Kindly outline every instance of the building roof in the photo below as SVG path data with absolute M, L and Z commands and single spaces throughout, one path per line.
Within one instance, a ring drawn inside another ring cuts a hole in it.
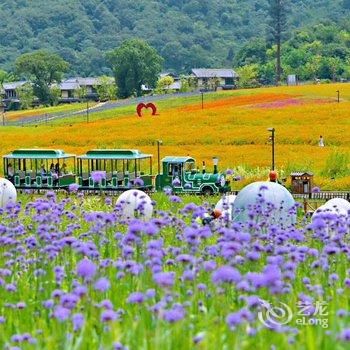
M 62 90 L 75 90 L 79 88 L 81 86 L 76 82 L 69 82 L 65 81 L 60 84 L 59 83 L 59 88 Z
M 104 150 L 92 150 L 88 151 L 85 155 L 83 155 L 76 158 L 83 159 L 117 159 L 115 160 L 122 159 L 141 159 L 150 158 L 154 156 L 150 154 L 144 154 L 137 150 L 119 149 L 106 149 Z
M 3 88 L 5 91 L 8 90 L 14 90 L 19 87 L 25 84 L 26 83 L 28 82 L 24 81 L 17 81 L 15 82 L 11 82 L 5 83 L 3 84 Z
M 57 159 L 75 157 L 75 155 L 66 153 L 62 150 L 44 149 L 17 149 L 19 150 L 14 150 L 11 154 L 5 155 L 4 158 L 17 159 Z
M 209 69 L 201 68 L 199 69 L 192 69 L 192 73 L 198 78 L 212 78 L 216 77 L 221 78 L 233 78 L 238 77 L 238 75 L 234 70 L 230 69 Z
M 168 87 L 170 88 L 168 89 L 175 90 L 180 90 L 182 86 L 182 85 L 181 81 L 176 81 Z
M 161 78 L 169 76 L 175 79 L 175 78 L 179 78 L 177 74 L 169 72 L 164 72 L 160 73 L 159 77 Z
M 191 157 L 185 156 L 179 157 L 181 156 L 168 156 L 164 158 L 163 157 L 162 162 L 171 163 L 183 163 L 189 161 L 195 161 L 195 159 Z
M 311 176 L 315 175 L 311 172 L 293 172 L 289 175 L 292 176 L 303 176 L 305 175 Z

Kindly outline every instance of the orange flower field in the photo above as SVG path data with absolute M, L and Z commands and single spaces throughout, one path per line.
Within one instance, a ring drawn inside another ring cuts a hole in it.
M 136 106 L 122 109 L 125 113 L 109 111 L 91 115 L 91 122 L 87 124 L 83 116 L 57 121 L 52 124 L 26 127 L 4 127 L 0 128 L 1 138 L 1 155 L 17 148 L 56 148 L 79 154 L 94 148 L 132 148 L 155 154 L 156 163 L 156 139 L 163 139 L 161 155 L 193 155 L 199 163 L 204 159 L 207 163 L 207 168 L 211 169 L 211 157 L 216 156 L 220 158 L 219 169 L 234 168 L 249 181 L 257 178 L 266 179 L 271 161 L 271 148 L 267 127 L 276 128 L 276 163 L 280 173 L 287 178 L 291 171 L 313 171 L 316 175 L 316 183 L 323 189 L 350 189 L 350 176 L 332 178 L 326 175 L 325 163 L 333 153 L 348 155 L 350 146 L 350 84 L 332 84 L 328 85 L 309 85 L 293 87 L 266 88 L 212 93 L 204 95 L 204 109 L 202 109 L 200 95 L 195 98 L 181 98 L 158 102 L 158 116 L 151 116 L 146 112 L 143 118 L 136 117 Z M 326 147 L 322 148 L 318 147 L 318 139 L 321 134 L 324 138 Z M 341 102 L 337 103 L 336 90 L 340 90 Z M 242 184 L 234 183 L 238 187 Z

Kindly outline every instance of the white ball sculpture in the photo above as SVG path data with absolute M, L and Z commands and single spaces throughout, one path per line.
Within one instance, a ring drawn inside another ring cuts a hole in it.
M 237 196 L 235 195 L 224 195 L 217 203 L 215 207 L 215 209 L 220 210 L 222 214 L 222 218 L 223 217 L 230 220 L 234 219 L 233 218 L 233 204 Z
M 295 206 L 295 202 L 290 192 L 283 186 L 277 183 L 271 182 L 255 182 L 248 185 L 239 192 L 233 204 L 233 215 L 234 221 L 244 223 L 248 222 L 250 220 L 249 215 L 261 211 L 264 213 L 262 218 L 258 213 L 252 221 L 256 221 L 257 219 L 265 221 L 270 224 L 277 224 L 285 227 L 296 223 L 297 216 L 293 207 Z
M 8 180 L 4 178 L 0 178 L 0 207 L 4 209 L 9 202 L 15 203 L 17 199 L 17 192 L 15 186 Z
M 119 206 L 122 213 L 121 217 L 125 220 L 132 219 L 136 217 L 146 220 L 151 219 L 153 212 L 153 206 L 151 198 L 147 194 L 142 191 L 135 189 L 131 189 L 124 192 L 120 195 L 116 203 L 116 206 Z
M 342 198 L 333 198 L 325 203 L 325 204 L 319 207 L 314 213 L 312 217 L 312 219 L 313 219 L 319 216 L 322 216 L 323 213 L 327 213 L 334 214 L 340 217 L 348 217 L 350 210 L 350 203 L 346 200 Z

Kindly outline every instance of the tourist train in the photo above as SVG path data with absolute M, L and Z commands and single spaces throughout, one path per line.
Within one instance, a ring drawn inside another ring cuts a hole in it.
M 167 188 L 171 188 L 174 193 L 188 193 L 208 195 L 218 193 L 230 192 L 230 183 L 225 174 L 218 171 L 218 158 L 213 157 L 214 168 L 212 173 L 205 171 L 205 162 L 201 171 L 196 167 L 195 159 L 188 156 L 184 157 L 168 156 L 162 159 L 158 167 L 158 173 L 154 175 L 152 167 L 153 155 L 145 154 L 137 150 L 125 149 L 106 149 L 90 150 L 84 155 L 78 156 L 66 153 L 62 150 L 44 149 L 18 149 L 7 155 L 3 156 L 3 166 L 5 178 L 11 181 L 18 190 L 30 189 L 63 189 L 68 190 L 74 183 L 79 190 L 88 190 L 123 191 L 133 188 L 149 191 L 162 191 Z

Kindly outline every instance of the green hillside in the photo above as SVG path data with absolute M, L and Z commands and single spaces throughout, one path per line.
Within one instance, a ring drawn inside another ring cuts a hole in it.
M 46 48 L 55 51 L 71 64 L 71 74 L 87 75 L 108 73 L 103 53 L 116 47 L 124 40 L 133 37 L 146 39 L 165 59 L 165 68 L 180 71 L 185 71 L 192 67 L 230 65 L 239 48 L 251 39 L 265 37 L 266 33 L 267 0 L 91 0 L 2 0 L 0 4 L 0 69 L 11 70 L 14 61 L 20 54 L 42 48 Z M 350 0 L 290 0 L 290 8 L 288 16 L 291 30 L 297 28 L 314 24 L 324 20 L 340 23 L 350 16 Z

